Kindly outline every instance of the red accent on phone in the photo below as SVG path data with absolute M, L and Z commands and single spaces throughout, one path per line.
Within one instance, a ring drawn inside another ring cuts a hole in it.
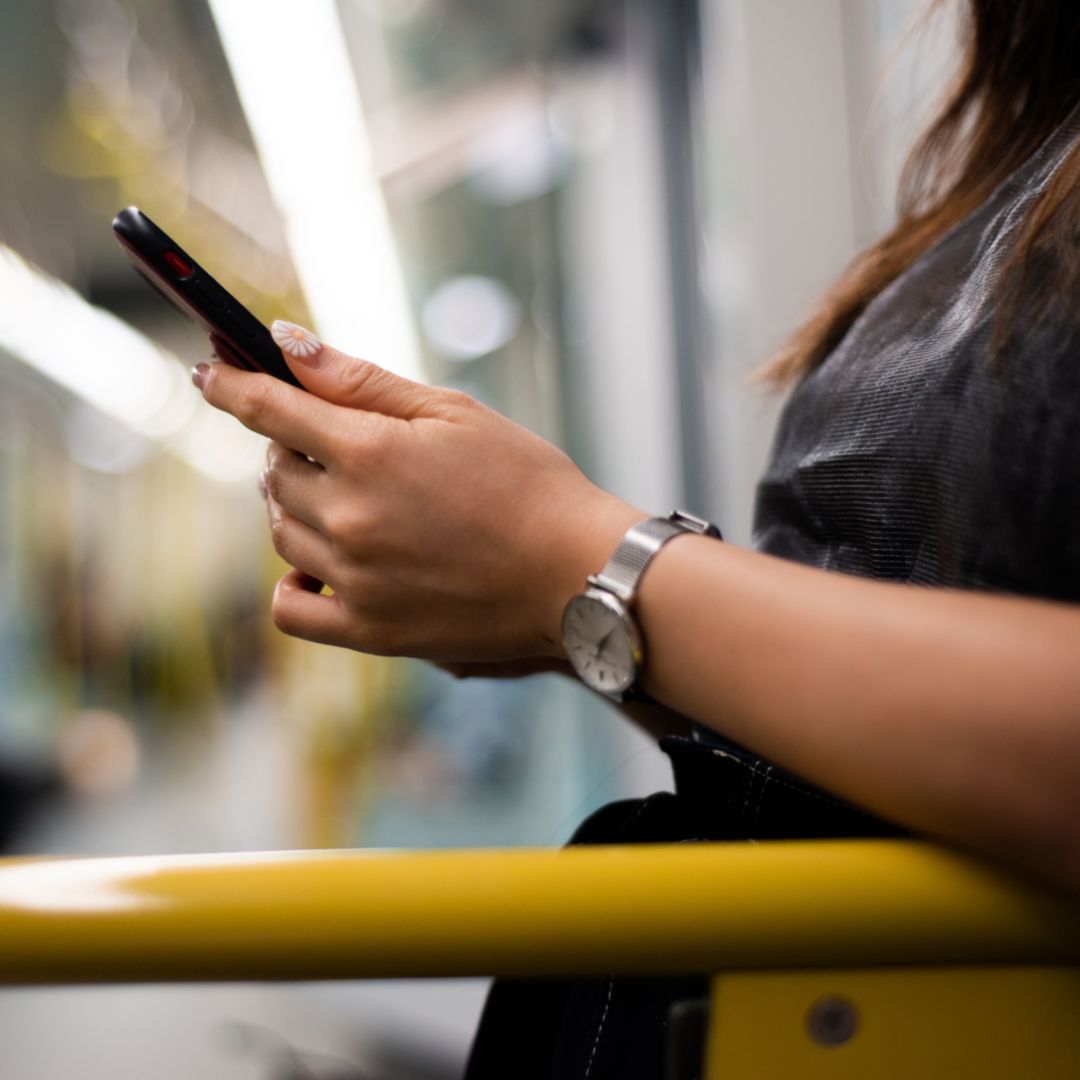
M 113 231 L 122 248 L 135 267 L 162 294 L 209 333 L 221 360 L 241 369 L 266 373 L 298 387 L 301 383 L 292 373 L 267 328 L 216 281 L 170 237 L 137 208 L 129 207 L 118 214 L 112 223 Z
M 164 262 L 174 273 L 179 278 L 184 279 L 193 276 L 193 267 L 188 263 L 176 252 L 170 250 L 164 252 L 162 258 Z

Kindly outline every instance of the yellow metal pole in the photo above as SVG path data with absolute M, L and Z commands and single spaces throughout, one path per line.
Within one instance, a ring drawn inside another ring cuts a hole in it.
M 1036 963 L 1080 960 L 1080 907 L 930 845 L 895 841 L 829 841 L 494 851 L 290 853 L 63 860 L 0 860 L 0 982 L 10 984 L 128 981 L 291 979 L 502 974 L 711 971 L 740 968 L 936 963 Z

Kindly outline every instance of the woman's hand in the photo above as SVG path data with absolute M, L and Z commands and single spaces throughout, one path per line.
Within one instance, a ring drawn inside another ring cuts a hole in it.
M 309 331 L 275 322 L 274 334 L 291 368 L 310 394 L 268 376 L 243 372 L 222 364 L 200 365 L 193 377 L 207 401 L 272 440 L 265 477 L 274 546 L 294 570 L 279 581 L 273 601 L 273 619 L 282 631 L 299 637 L 385 655 L 409 655 L 444 661 L 488 661 L 562 654 L 559 628 L 564 604 L 606 560 L 627 528 L 645 515 L 594 486 L 562 451 L 463 394 L 419 385 L 320 344 Z

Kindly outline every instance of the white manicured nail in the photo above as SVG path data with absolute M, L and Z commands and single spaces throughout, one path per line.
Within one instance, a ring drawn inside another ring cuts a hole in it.
M 318 338 L 309 330 L 296 324 L 282 320 L 275 320 L 271 327 L 271 335 L 280 348 L 291 357 L 313 366 L 317 365 L 311 361 L 320 353 L 322 346 Z

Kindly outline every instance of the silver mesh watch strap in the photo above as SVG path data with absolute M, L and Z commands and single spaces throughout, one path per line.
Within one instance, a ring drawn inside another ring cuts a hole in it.
M 644 520 L 627 531 L 609 561 L 598 574 L 590 576 L 589 583 L 613 593 L 626 605 L 631 601 L 643 572 L 662 546 L 674 537 L 685 532 L 719 537 L 719 529 L 707 522 L 679 510 L 665 518 L 655 517 Z

